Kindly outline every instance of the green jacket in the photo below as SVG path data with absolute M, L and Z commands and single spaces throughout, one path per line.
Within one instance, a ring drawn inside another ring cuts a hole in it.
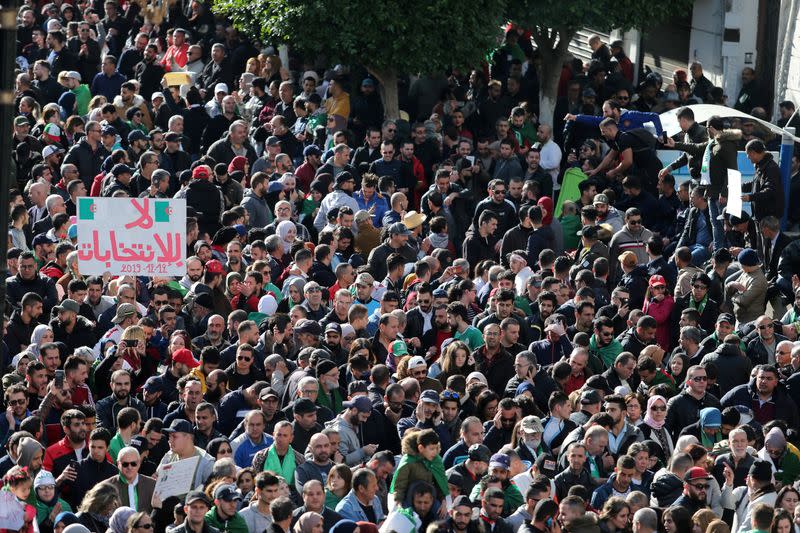
M 217 513 L 217 509 L 215 505 L 210 511 L 206 513 L 205 518 L 206 523 L 218 529 L 222 533 L 250 533 L 247 524 L 242 516 L 238 512 L 232 517 L 226 521 L 221 520 Z
M 512 483 L 510 483 L 504 490 L 504 503 L 502 516 L 507 517 L 517 510 L 520 506 L 524 504 L 524 499 L 518 488 Z M 481 484 L 477 483 L 469 496 L 471 501 L 475 502 L 480 500 Z
M 37 516 L 36 518 L 37 522 L 40 526 L 46 526 L 52 531 L 53 525 L 49 518 L 50 513 L 52 512 L 55 505 L 51 506 L 37 499 L 34 505 L 37 511 Z M 72 508 L 67 502 L 60 498 L 56 501 L 61 504 L 61 512 L 73 512 Z M 36 489 L 32 489 L 31 492 L 34 493 Z
M 781 475 L 775 475 L 776 480 L 781 482 L 783 486 L 791 485 L 800 478 L 800 458 L 789 450 L 787 450 L 781 460 L 780 469 Z

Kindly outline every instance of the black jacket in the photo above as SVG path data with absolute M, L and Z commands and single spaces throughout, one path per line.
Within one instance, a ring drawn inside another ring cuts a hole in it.
M 69 149 L 63 161 L 64 164 L 69 163 L 76 165 L 81 179 L 89 191 L 94 179 L 101 171 L 101 166 L 106 157 L 110 154 L 100 142 L 95 150 L 93 151 L 86 138 L 82 138 L 79 142 Z
M 213 235 L 221 228 L 220 217 L 224 204 L 224 200 L 220 189 L 210 181 L 203 179 L 191 180 L 187 188 L 186 199 L 187 206 L 193 207 L 197 213 L 198 221 L 201 233 L 207 231 L 209 235 Z
M 714 363 L 717 369 L 717 383 L 722 391 L 728 391 L 739 385 L 746 384 L 749 380 L 752 367 L 751 360 L 740 352 L 739 346 L 722 343 L 712 352 L 705 355 L 702 359 L 701 364 Z
M 783 251 L 794 241 L 782 231 L 777 236 L 774 246 L 765 239 L 761 239 L 762 247 L 758 252 L 763 259 L 763 266 L 766 276 L 769 281 L 773 282 L 777 279 L 779 270 L 779 262 Z M 771 249 L 768 263 L 767 265 L 766 247 L 771 245 Z
M 797 428 L 800 424 L 800 416 L 797 405 L 787 391 L 783 384 L 778 384 L 777 388 L 774 390 L 772 400 L 775 405 L 775 418 L 786 422 L 790 428 Z M 747 383 L 736 387 L 728 391 L 722 398 L 722 406 L 725 407 L 740 405 L 752 409 L 753 404 L 757 399 L 757 393 L 755 389 L 755 379 Z
M 710 216 L 710 209 L 706 208 L 703 212 L 695 207 L 691 207 L 689 210 L 686 221 L 676 247 L 686 246 L 695 244 L 697 242 L 697 238 L 699 222 L 698 221 L 700 216 L 704 217 L 709 235 L 710 237 L 712 226 Z
M 761 220 L 767 216 L 774 216 L 780 220 L 784 212 L 784 189 L 782 183 L 780 168 L 774 159 L 771 153 L 767 152 L 759 163 L 755 165 L 755 178 L 750 182 L 742 184 L 742 191 L 750 195 L 753 217 L 757 220 Z
M 504 234 L 500 254 L 500 261 L 504 265 L 509 267 L 508 254 L 516 250 L 526 250 L 528 245 L 528 240 L 533 230 L 532 228 L 526 228 L 519 224 L 510 229 Z M 531 262 L 535 263 L 539 256 L 533 258 L 529 258 L 529 267 Z
M 764 365 L 769 363 L 769 355 L 766 348 L 761 341 L 759 336 L 756 337 L 747 342 L 746 354 L 753 366 Z M 775 333 L 774 336 L 775 347 L 779 343 L 788 339 L 782 335 Z
M 701 162 L 708 142 L 713 142 L 709 164 L 709 175 L 711 182 L 706 195 L 710 198 L 720 194 L 727 196 L 727 169 L 738 169 L 738 144 L 742 137 L 741 130 L 724 130 L 716 139 L 701 143 L 675 143 L 675 148 L 689 153 L 694 158 L 698 158 Z
M 716 320 L 720 312 L 717 302 L 709 297 L 700 316 L 699 326 L 706 332 L 713 332 L 715 328 Z M 691 292 L 676 300 L 672 312 L 671 320 L 673 325 L 674 331 L 678 331 L 678 325 L 681 314 L 685 309 L 689 308 L 692 297 Z
M 676 442 L 681 430 L 685 427 L 699 420 L 699 411 L 706 407 L 715 407 L 721 410 L 720 400 L 708 392 L 699 400 L 690 395 L 687 391 L 683 391 L 679 394 L 671 398 L 668 402 L 666 419 L 664 427 L 670 432 L 675 442 Z
M 227 165 L 231 162 L 236 155 L 233 150 L 231 144 L 227 135 L 226 137 L 215 142 L 209 147 L 207 155 L 212 158 L 218 163 L 224 163 Z M 251 167 L 257 158 L 255 150 L 249 142 L 245 141 L 244 146 L 246 153 L 246 157 Z
M 514 359 L 505 350 L 502 346 L 490 363 L 484 356 L 485 350 L 485 345 L 473 351 L 472 355 L 475 361 L 475 368 L 486 377 L 490 390 L 497 391 L 504 391 L 505 387 L 509 380 L 515 376 L 514 363 Z
M 29 324 L 25 324 L 21 318 L 21 311 L 15 309 L 12 313 L 7 327 L 7 331 L 4 339 L 9 350 L 9 353 L 15 355 L 22 351 L 22 345 L 26 346 L 30 344 L 32 335 L 34 330 L 40 323 L 35 320 L 31 320 Z
M 76 348 L 84 346 L 94 347 L 98 339 L 95 327 L 90 321 L 82 316 L 76 316 L 76 323 L 71 333 L 67 332 L 65 328 L 57 317 L 50 321 L 50 325 L 54 334 L 54 340 L 58 342 L 63 342 L 67 347 L 70 353 L 74 352 Z
M 7 299 L 15 308 L 19 308 L 23 296 L 29 292 L 33 292 L 42 297 L 44 301 L 43 308 L 43 316 L 49 316 L 51 308 L 57 303 L 58 299 L 56 288 L 53 280 L 38 273 L 32 280 L 23 280 L 18 273 L 17 275 L 7 278 L 6 283 L 6 295 Z

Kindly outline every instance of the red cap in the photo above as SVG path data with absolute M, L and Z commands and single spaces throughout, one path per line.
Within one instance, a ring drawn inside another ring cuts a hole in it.
M 192 179 L 209 179 L 211 173 L 209 167 L 205 165 L 199 165 L 193 169 L 192 174 Z
M 180 348 L 172 354 L 172 358 L 173 362 L 185 364 L 191 368 L 195 368 L 201 365 L 194 357 L 192 353 L 189 349 L 184 348 Z
M 219 260 L 213 259 L 208 261 L 205 265 L 206 271 L 213 274 L 225 274 L 225 269 L 222 263 Z
M 704 479 L 711 479 L 711 477 L 706 470 L 701 467 L 692 467 L 685 473 L 684 478 L 684 482 L 690 482 L 695 480 Z
M 666 282 L 665 278 L 661 275 L 654 275 L 650 277 L 649 281 L 649 285 L 650 287 L 661 286 L 666 286 Z

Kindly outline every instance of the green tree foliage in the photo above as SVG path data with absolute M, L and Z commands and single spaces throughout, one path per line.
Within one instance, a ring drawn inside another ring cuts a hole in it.
M 562 66 L 567 57 L 569 43 L 579 29 L 588 27 L 600 31 L 609 31 L 615 29 L 627 30 L 633 28 L 646 29 L 666 21 L 675 16 L 687 13 L 693 5 L 693 0 L 675 0 L 668 2 L 654 2 L 650 0 L 574 0 L 555 2 L 536 0 L 517 0 L 508 4 L 507 18 L 524 28 L 530 28 L 534 42 L 541 53 L 542 60 L 539 73 L 542 86 L 540 93 L 540 117 L 552 117 L 557 91 L 558 81 Z
M 247 34 L 275 44 L 287 43 L 308 57 L 323 55 L 336 62 L 363 65 L 383 86 L 387 116 L 397 117 L 397 79 L 399 73 L 432 74 L 451 67 L 468 68 L 478 65 L 497 44 L 506 6 L 505 0 L 388 0 L 383 2 L 367 0 L 214 0 L 214 11 L 230 18 L 237 28 Z

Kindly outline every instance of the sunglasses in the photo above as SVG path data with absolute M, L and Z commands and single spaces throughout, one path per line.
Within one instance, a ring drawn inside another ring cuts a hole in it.
M 690 379 L 695 382 L 703 382 L 708 380 L 707 376 L 697 376 Z
M 248 362 L 252 361 L 252 358 L 248 357 L 239 356 L 238 358 L 237 356 L 237 360 L 242 361 Z
M 662 411 L 666 411 L 666 406 L 654 406 L 650 408 L 653 411 L 657 411 L 661 412 Z
M 765 324 L 767 325 L 762 325 L 758 326 L 759 331 L 760 330 L 769 329 L 773 329 L 773 324 Z
M 146 529 L 148 530 L 153 529 L 153 525 L 154 524 L 151 523 L 147 524 L 135 525 L 134 527 L 138 529 Z
M 641 219 L 636 219 L 638 220 L 630 220 L 627 222 L 631 225 L 641 225 L 642 223 Z
M 707 490 L 710 486 L 710 484 L 689 484 L 693 487 L 698 490 Z
M 460 395 L 456 392 L 450 391 L 444 391 L 442 394 L 442 398 L 446 400 L 458 400 L 460 399 Z
M 708 288 L 708 287 L 702 284 L 696 284 L 692 285 L 693 288 L 701 290 L 707 290 Z
M 120 463 L 123 468 L 135 467 L 138 466 L 138 462 L 134 461 L 132 462 L 122 462 Z
M 505 195 L 506 194 L 506 190 L 494 190 L 493 193 L 496 194 L 501 194 Z

